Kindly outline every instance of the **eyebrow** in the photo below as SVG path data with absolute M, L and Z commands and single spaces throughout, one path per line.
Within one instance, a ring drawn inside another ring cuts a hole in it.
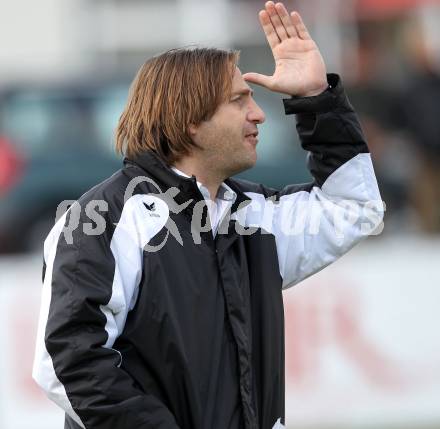
M 248 88 L 244 89 L 232 92 L 231 96 L 242 95 L 249 95 L 253 96 L 254 92 L 252 89 Z

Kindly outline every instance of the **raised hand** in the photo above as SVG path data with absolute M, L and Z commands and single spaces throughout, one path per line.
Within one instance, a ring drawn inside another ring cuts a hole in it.
M 246 81 L 260 85 L 272 91 L 299 96 L 311 96 L 319 94 L 327 88 L 326 69 L 324 61 L 316 44 L 312 39 L 298 12 L 288 13 L 283 3 L 275 3 L 268 1 L 265 5 L 265 10 L 259 11 L 259 19 L 273 54 L 275 62 L 275 70 L 273 76 L 268 76 L 256 73 L 246 73 L 242 76 Z

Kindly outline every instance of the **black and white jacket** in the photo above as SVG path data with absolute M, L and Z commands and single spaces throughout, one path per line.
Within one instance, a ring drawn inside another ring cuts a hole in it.
M 315 182 L 304 185 L 291 185 L 279 190 L 231 178 L 225 182 L 236 194 L 230 214 L 224 218 L 215 236 L 205 226 L 207 207 L 194 179 L 179 176 L 150 151 L 131 161 L 126 159 L 122 169 L 81 197 L 56 223 L 44 244 L 44 282 L 33 377 L 52 400 L 66 411 L 66 428 L 113 429 L 266 429 L 284 428 L 284 327 L 282 290 L 295 284 L 333 262 L 375 229 L 382 221 L 383 209 L 369 153 L 359 123 L 336 75 L 329 75 L 330 89 L 317 97 L 284 99 L 286 114 L 297 114 L 297 129 L 304 149 L 310 152 L 309 167 Z

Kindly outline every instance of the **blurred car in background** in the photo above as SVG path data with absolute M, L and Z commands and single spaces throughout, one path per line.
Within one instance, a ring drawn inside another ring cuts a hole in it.
M 122 159 L 115 154 L 113 133 L 125 105 L 128 93 L 129 80 L 109 82 L 105 80 L 99 83 L 52 85 L 45 86 L 11 88 L 0 93 L 0 254 L 29 251 L 41 251 L 44 239 L 54 223 L 58 205 L 64 200 L 75 200 L 86 191 L 112 174 L 122 166 Z M 310 177 L 305 166 L 305 153 L 298 144 L 293 117 L 285 117 L 280 97 L 263 94 L 260 99 L 267 117 L 266 123 L 260 127 L 259 159 L 256 167 L 239 175 L 243 178 L 277 188 L 287 184 L 307 181 Z
M 87 190 L 115 172 L 121 165 L 121 161 L 113 151 L 112 134 L 127 97 L 127 84 L 104 84 L 17 88 L 4 91 L 0 94 L 0 253 L 42 249 L 43 239 L 53 225 L 58 205 L 63 200 L 76 199 Z

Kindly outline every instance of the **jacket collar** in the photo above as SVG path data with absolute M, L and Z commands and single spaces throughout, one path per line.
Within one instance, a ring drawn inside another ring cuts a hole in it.
M 174 172 L 154 151 L 149 150 L 131 159 L 127 158 L 124 159 L 124 164 L 134 164 L 146 171 L 151 178 L 156 181 L 163 192 L 172 187 L 178 188 L 180 192 L 174 199 L 180 204 L 184 203 L 192 198 L 196 200 L 196 202 L 204 199 L 197 185 L 197 180 L 195 176 L 189 177 L 185 177 Z M 236 183 L 231 179 L 226 179 L 225 183 L 236 193 L 237 197 L 230 211 L 235 212 L 240 205 L 251 201 L 238 187 Z

